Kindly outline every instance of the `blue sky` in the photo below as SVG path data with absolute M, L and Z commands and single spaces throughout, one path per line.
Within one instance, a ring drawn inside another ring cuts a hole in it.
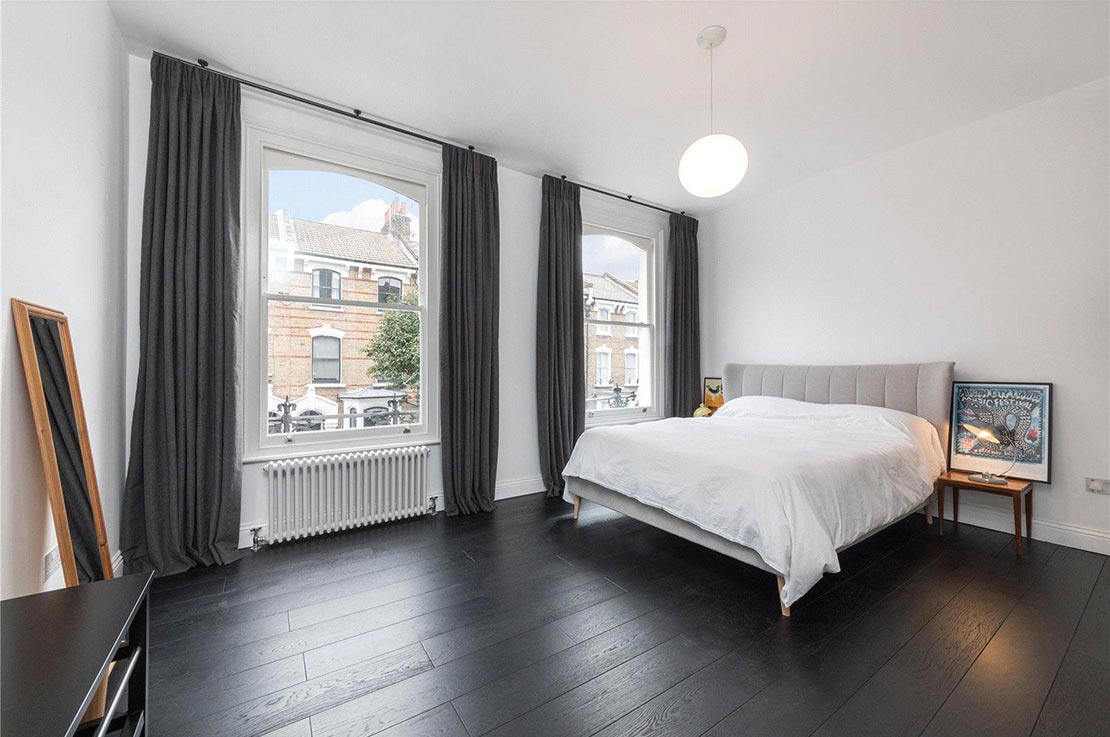
M 396 196 L 408 204 L 410 213 L 418 214 L 417 204 L 388 188 L 357 177 L 330 172 L 298 170 L 270 170 L 268 211 L 272 214 L 279 209 L 285 209 L 293 218 L 378 230 L 385 210 Z

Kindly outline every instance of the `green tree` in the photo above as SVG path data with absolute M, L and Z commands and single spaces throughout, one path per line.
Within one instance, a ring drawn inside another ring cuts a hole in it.
M 367 356 L 374 361 L 374 365 L 367 373 L 380 381 L 384 381 L 401 388 L 420 389 L 420 328 L 419 315 L 415 312 L 389 310 L 382 315 L 373 338 L 364 350 Z M 411 305 L 417 304 L 417 295 L 414 289 L 403 297 L 402 302 Z

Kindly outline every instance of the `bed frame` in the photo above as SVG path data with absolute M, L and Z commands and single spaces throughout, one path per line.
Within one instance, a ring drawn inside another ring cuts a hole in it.
M 723 380 L 724 399 L 755 395 L 782 397 L 823 404 L 856 404 L 887 407 L 918 415 L 929 421 L 936 428 L 942 447 L 947 448 L 953 368 L 952 361 L 915 364 L 879 364 L 851 366 L 726 364 Z M 775 575 L 780 593 L 784 582 L 782 572 L 770 568 L 754 550 L 711 533 L 655 507 L 649 506 L 611 489 L 574 477 L 568 477 L 566 490 L 574 499 L 574 520 L 578 519 L 582 499 L 586 499 Z M 893 524 L 924 508 L 927 523 L 932 524 L 931 497 L 922 504 L 889 524 Z M 837 550 L 846 549 L 890 525 L 883 525 Z M 790 617 L 790 611 L 779 596 L 782 616 Z

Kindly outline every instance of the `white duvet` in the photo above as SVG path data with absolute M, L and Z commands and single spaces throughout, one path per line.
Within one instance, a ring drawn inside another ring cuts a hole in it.
M 934 427 L 922 418 L 892 409 L 855 405 L 824 405 L 770 397 L 743 397 L 729 401 L 710 419 L 679 418 L 641 424 L 591 428 L 580 437 L 563 475 L 593 482 L 660 509 L 719 536 L 754 549 L 769 567 L 784 576 L 783 601 L 787 606 L 800 599 L 827 572 L 839 572 L 838 550 L 920 506 L 933 490 L 933 480 L 946 469 L 945 458 Z

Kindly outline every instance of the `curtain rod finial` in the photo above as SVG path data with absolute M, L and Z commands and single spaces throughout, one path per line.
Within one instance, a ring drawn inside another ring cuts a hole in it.
M 361 110 L 356 108 L 357 109 L 353 109 L 353 112 L 356 117 L 363 115 Z
M 631 201 L 633 198 L 633 196 L 631 195 L 627 195 L 627 199 Z
M 198 65 L 203 68 L 208 68 L 209 64 L 210 63 L 206 60 L 202 58 L 201 58 L 197 60 Z
M 476 148 L 472 145 L 469 145 L 468 148 L 470 151 L 474 151 L 475 149 Z
M 565 181 L 567 179 L 566 175 L 561 175 L 561 179 Z

